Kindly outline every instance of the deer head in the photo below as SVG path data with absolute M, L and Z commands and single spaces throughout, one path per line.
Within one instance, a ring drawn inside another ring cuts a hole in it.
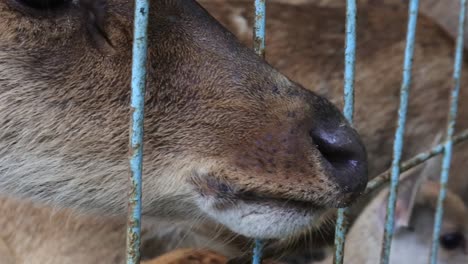
M 359 136 L 333 104 L 288 79 L 244 46 L 194 1 L 153 0 L 150 15 L 148 77 L 146 94 L 143 193 L 143 215 L 195 223 L 194 219 L 209 218 L 242 235 L 272 238 L 292 234 L 316 221 L 326 208 L 348 206 L 363 190 L 367 181 L 367 163 L 366 152 Z M 128 1 L 7 0 L 0 3 L 0 127 L 0 193 L 63 207 L 77 208 L 84 211 L 121 215 L 125 213 L 128 170 L 127 154 L 129 118 L 129 89 L 132 35 L 133 4 Z

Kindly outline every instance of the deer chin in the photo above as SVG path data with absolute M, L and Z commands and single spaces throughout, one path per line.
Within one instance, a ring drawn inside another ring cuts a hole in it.
M 216 221 L 222 224 L 234 232 L 241 235 L 252 238 L 271 239 L 277 239 L 299 235 L 303 231 L 317 225 L 321 220 L 322 216 L 327 210 L 306 202 L 301 202 L 278 199 L 258 198 L 232 198 L 227 199 L 208 195 L 200 195 L 196 200 L 198 207 Z

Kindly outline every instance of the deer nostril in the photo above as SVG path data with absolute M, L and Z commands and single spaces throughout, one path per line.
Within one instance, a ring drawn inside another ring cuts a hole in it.
M 345 193 L 359 193 L 363 191 L 367 182 L 367 157 L 365 148 L 356 131 L 347 125 L 340 125 L 340 126 L 329 128 L 319 128 L 313 129 L 310 133 L 311 137 L 322 157 L 325 168 L 329 170 L 334 180 L 338 183 Z
M 335 131 L 331 133 L 324 131 L 318 131 L 318 134 L 311 134 L 313 140 L 323 157 L 333 165 L 339 167 L 348 165 L 348 163 L 354 163 L 357 155 L 358 155 L 355 144 L 351 138 L 347 135 L 339 131 Z

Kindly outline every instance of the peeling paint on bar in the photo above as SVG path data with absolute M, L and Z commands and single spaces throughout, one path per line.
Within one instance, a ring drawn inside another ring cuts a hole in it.
M 140 260 L 141 226 L 141 208 L 142 186 L 142 169 L 143 147 L 144 100 L 146 80 L 147 41 L 147 34 L 149 10 L 149 0 L 135 0 L 135 7 L 134 36 L 133 49 L 131 90 L 131 116 L 130 139 L 130 167 L 131 171 L 128 209 L 127 232 L 127 264 L 138 264 Z
M 347 0 L 346 23 L 345 61 L 344 84 L 344 114 L 346 118 L 351 124 L 353 123 L 354 109 L 354 91 L 355 69 L 356 36 L 356 18 L 357 14 L 356 5 L 356 0 Z M 335 243 L 334 264 L 342 264 L 344 257 L 345 236 L 348 226 L 347 216 L 348 208 L 343 208 L 338 210 L 335 231 L 335 238 L 334 245 Z
M 394 217 L 396 201 L 400 172 L 400 165 L 403 148 L 403 142 L 408 106 L 408 101 L 411 83 L 411 75 L 414 50 L 414 45 L 416 37 L 416 30 L 419 4 L 419 0 L 411 0 L 409 7 L 409 15 L 404 62 L 403 73 L 403 79 L 400 93 L 400 104 L 398 114 L 398 122 L 395 136 L 393 152 L 392 170 L 390 191 L 385 222 L 384 235 L 382 245 L 381 260 L 380 264 L 388 264 L 391 248 L 391 244 L 394 231 Z
M 266 5 L 265 0 L 255 0 L 255 17 L 254 32 L 253 41 L 254 45 L 254 49 L 257 54 L 263 58 L 265 57 L 265 38 L 266 16 Z
M 446 195 L 447 190 L 446 190 L 449 177 L 453 143 L 453 136 L 455 129 L 456 119 L 457 115 L 458 101 L 460 86 L 461 71 L 463 63 L 464 35 L 466 4 L 466 0 L 460 0 L 460 8 L 458 34 L 456 45 L 456 52 L 454 62 L 454 72 L 453 76 L 454 82 L 454 87 L 451 94 L 451 103 L 449 113 L 447 128 L 446 140 L 445 144 L 440 183 L 441 186 L 437 203 L 431 249 L 430 264 L 436 264 L 437 260 L 438 250 L 440 231 L 442 223 L 443 213 L 443 205 Z
M 254 4 L 255 6 L 255 15 L 253 43 L 253 46 L 255 53 L 265 59 L 265 42 L 266 20 L 266 0 L 255 0 Z M 260 264 L 262 261 L 263 241 L 259 239 L 255 239 L 254 251 L 253 255 L 253 259 L 252 264 Z

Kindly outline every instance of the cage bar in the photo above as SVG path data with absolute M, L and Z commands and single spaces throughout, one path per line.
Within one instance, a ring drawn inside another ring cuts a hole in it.
M 263 58 L 265 57 L 265 39 L 266 17 L 266 5 L 265 0 L 255 0 L 255 13 L 254 34 L 253 39 L 254 49 L 257 54 Z
M 418 13 L 419 0 L 411 0 L 409 7 L 409 15 L 405 53 L 403 72 L 403 79 L 400 94 L 400 104 L 398 112 L 398 119 L 397 128 L 394 141 L 392 166 L 390 192 L 388 201 L 384 232 L 384 236 L 382 244 L 381 260 L 381 264 L 388 264 L 391 247 L 391 243 L 394 231 L 394 217 L 397 193 L 398 183 L 400 172 L 400 165 L 403 148 L 403 142 L 407 113 L 409 93 L 410 93 L 412 64 L 413 60 L 415 37 L 416 39 L 416 29 Z
M 254 22 L 253 39 L 253 47 L 256 54 L 265 59 L 265 46 L 266 12 L 266 0 L 255 0 L 254 4 L 255 10 Z M 260 264 L 262 261 L 263 241 L 259 239 L 255 239 L 254 246 L 252 264 Z
M 460 8 L 458 34 L 456 44 L 456 49 L 454 63 L 454 71 L 453 76 L 454 82 L 454 86 L 451 93 L 451 102 L 448 117 L 448 121 L 446 135 L 446 139 L 442 164 L 442 168 L 440 180 L 440 189 L 437 204 L 431 247 L 430 264 L 436 264 L 437 262 L 438 249 L 440 232 L 442 223 L 443 213 L 443 204 L 445 200 L 452 156 L 453 136 L 455 129 L 456 121 L 461 78 L 461 71 L 463 63 L 464 35 L 465 18 L 466 8 L 466 0 L 460 0 Z
M 128 200 L 127 239 L 127 264 L 138 264 L 140 260 L 141 228 L 141 208 L 142 186 L 143 137 L 144 103 L 146 80 L 147 44 L 147 34 L 149 10 L 149 0 L 135 0 L 134 34 L 132 66 L 131 93 L 131 117 L 130 140 L 130 157 L 129 155 L 131 173 L 130 180 L 130 188 Z
M 354 109 L 354 92 L 355 70 L 356 37 L 356 23 L 357 15 L 356 0 L 347 0 L 346 19 L 346 28 L 345 51 L 345 60 L 344 83 L 344 115 L 348 122 L 352 124 L 353 123 Z M 345 236 L 348 227 L 347 214 L 348 208 L 340 208 L 337 213 L 337 218 L 335 230 L 335 239 L 334 243 L 335 247 L 334 260 L 335 264 L 343 264 L 344 254 Z
M 263 253 L 264 243 L 263 241 L 259 239 L 255 239 L 255 247 L 254 245 L 253 255 L 252 264 L 261 264 L 262 262 L 262 257 Z

